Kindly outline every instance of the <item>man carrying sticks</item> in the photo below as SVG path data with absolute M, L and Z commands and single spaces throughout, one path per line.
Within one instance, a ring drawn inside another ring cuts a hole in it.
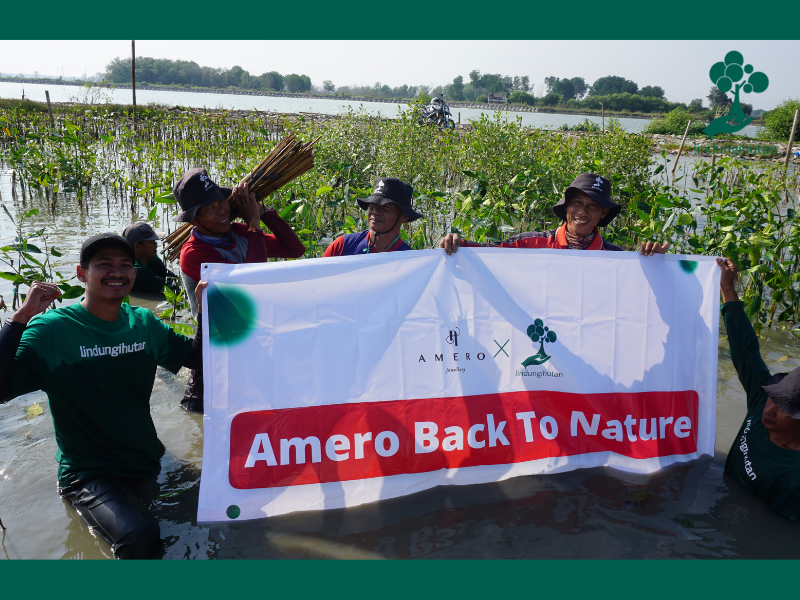
M 126 239 L 109 232 L 88 238 L 82 248 L 76 277 L 85 284 L 85 297 L 78 303 L 41 314 L 61 293 L 54 283 L 33 282 L 22 306 L 0 330 L 0 403 L 39 389 L 48 394 L 57 444 L 59 494 L 70 501 L 93 530 L 109 542 L 117 559 L 157 557 L 160 551 L 160 526 L 145 504 L 158 494 L 157 478 L 164 449 L 151 418 L 150 401 L 157 365 L 175 373 L 183 366 L 202 370 L 202 337 L 199 329 L 195 340 L 176 333 L 146 309 L 123 303 L 136 277 L 134 249 Z M 205 284 L 196 287 L 199 298 Z
M 359 206 L 366 211 L 369 225 L 369 229 L 365 231 L 341 236 L 332 242 L 325 250 L 324 257 L 411 250 L 412 249 L 400 236 L 400 231 L 403 224 L 423 217 L 413 209 L 411 204 L 413 189 L 411 185 L 395 177 L 383 177 L 377 179 L 372 195 L 364 199 L 358 199 Z
M 300 258 L 306 249 L 292 228 L 273 210 L 269 210 L 262 204 L 257 202 L 255 194 L 250 192 L 247 183 L 241 183 L 234 189 L 222 188 L 210 179 L 205 169 L 195 168 L 185 173 L 174 188 L 173 192 L 182 210 L 173 220 L 193 224 L 190 238 L 183 245 L 180 256 L 181 275 L 189 297 L 193 314 L 196 318 L 197 308 L 194 290 L 200 280 L 200 271 L 202 263 L 221 263 L 234 264 L 266 262 L 269 257 Z M 192 371 L 181 405 L 187 410 L 203 412 L 203 387 L 201 374 Z M 233 218 L 230 201 L 231 193 L 242 218 L 248 224 L 232 223 Z M 268 235 L 260 228 L 261 221 L 275 234 Z

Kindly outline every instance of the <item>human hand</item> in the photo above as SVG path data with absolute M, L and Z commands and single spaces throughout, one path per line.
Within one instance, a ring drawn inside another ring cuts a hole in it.
M 656 242 L 649 241 L 643 242 L 640 248 L 639 253 L 644 256 L 651 256 L 654 254 L 665 254 L 667 249 L 670 247 L 670 243 L 666 242 L 662 245 Z
M 233 196 L 239 209 L 240 216 L 247 222 L 249 230 L 259 229 L 261 212 L 256 198 L 255 193 L 249 191 L 249 185 L 245 182 L 237 185 L 233 191 Z
M 729 302 L 739 300 L 738 294 L 735 289 L 735 285 L 738 269 L 731 259 L 718 257 L 716 260 L 721 269 L 720 287 L 723 297 L 724 302 Z
M 198 318 L 202 313 L 202 293 L 204 289 L 208 286 L 208 281 L 200 281 L 195 288 L 195 296 L 197 304 L 198 310 Z
M 447 255 L 450 255 L 456 252 L 459 246 L 462 245 L 462 241 L 458 233 L 449 233 L 444 237 L 440 240 L 439 247 L 445 249 Z
M 9 320 L 25 324 L 32 318 L 41 313 L 56 299 L 63 295 L 56 285 L 57 284 L 34 281 L 31 286 L 21 307 Z

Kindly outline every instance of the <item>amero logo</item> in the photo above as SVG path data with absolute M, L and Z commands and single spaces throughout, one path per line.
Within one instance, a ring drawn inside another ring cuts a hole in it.
M 540 365 L 548 361 L 551 357 L 546 354 L 544 347 L 544 343 L 554 343 L 557 339 L 556 332 L 546 327 L 541 319 L 535 319 L 534 323 L 528 327 L 526 333 L 534 343 L 540 343 L 539 352 L 525 359 L 522 364 L 526 368 L 532 365 Z
M 733 103 L 726 105 L 730 108 L 720 116 L 714 119 L 703 131 L 713 142 L 713 136 L 725 133 L 731 133 L 741 130 L 751 122 L 754 117 L 745 114 L 740 102 L 740 92 L 751 93 L 762 93 L 768 88 L 769 80 L 766 74 L 755 71 L 753 66 L 745 63 L 743 55 L 737 51 L 731 51 L 725 55 L 724 61 L 715 63 L 710 70 L 710 78 L 718 90 L 724 95 L 733 90 L 734 96 Z

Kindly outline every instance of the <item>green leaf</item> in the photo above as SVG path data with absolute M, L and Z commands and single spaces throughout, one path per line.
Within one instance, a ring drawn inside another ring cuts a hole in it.
M 333 191 L 333 188 L 329 186 L 324 186 L 317 189 L 316 194 L 317 196 L 329 193 L 329 192 Z
M 653 174 L 653 175 L 657 175 L 663 171 L 665 167 L 664 165 L 659 165 L 655 170 Z
M 693 222 L 693 218 L 690 214 L 684 213 L 678 216 L 677 220 L 677 224 L 685 226 L 691 225 Z
M 0 279 L 3 279 L 11 281 L 16 284 L 24 284 L 26 280 L 18 274 L 9 272 L 0 272 Z
M 16 222 L 10 213 L 5 205 L 2 205 L 2 207 L 5 212 L 11 220 L 12 222 L 16 224 Z
M 183 335 L 188 336 L 194 335 L 195 331 L 193 327 L 186 323 L 168 323 L 167 325 L 172 328 L 175 332 Z
M 55 247 L 51 247 L 50 251 L 52 256 L 61 257 L 62 255 L 63 254 L 58 251 L 57 251 Z
M 64 299 L 73 299 L 81 296 L 84 292 L 84 287 L 76 285 L 74 286 L 69 286 L 69 289 L 67 291 L 63 292 L 61 298 Z
M 287 206 L 281 211 L 280 216 L 284 220 L 288 218 L 294 208 L 295 207 L 291 204 Z
M 158 206 L 153 206 L 149 212 L 148 213 L 148 220 L 150 221 L 154 219 L 156 215 L 157 210 Z
M 154 202 L 165 204 L 175 204 L 176 200 L 171 192 L 167 193 L 163 193 L 159 195 L 154 198 Z

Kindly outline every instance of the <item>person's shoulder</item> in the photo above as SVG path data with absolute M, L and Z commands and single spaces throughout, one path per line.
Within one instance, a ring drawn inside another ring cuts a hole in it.
M 248 226 L 242 223 L 232 223 L 231 226 L 231 230 L 234 234 L 242 237 L 246 236 L 248 232 Z
M 602 249 L 608 251 L 624 251 L 624 248 L 623 248 L 604 239 L 603 240 L 603 244 Z
M 556 229 L 541 232 L 539 231 L 530 231 L 517 234 L 508 238 L 502 243 L 511 244 L 515 244 L 522 246 L 538 244 L 556 236 Z

